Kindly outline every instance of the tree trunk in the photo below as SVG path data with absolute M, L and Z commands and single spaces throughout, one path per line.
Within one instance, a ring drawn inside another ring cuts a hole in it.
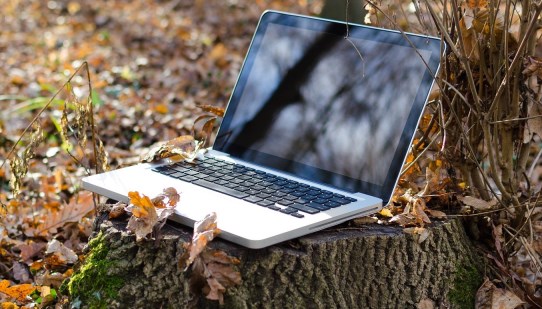
M 474 295 L 482 279 L 480 272 L 482 261 L 457 220 L 433 223 L 428 238 L 419 244 L 419 237 L 404 233 L 401 227 L 372 224 L 356 226 L 349 223 L 264 249 L 256 250 L 247 249 L 217 238 L 210 244 L 211 248 L 220 249 L 239 259 L 240 263 L 236 266 L 242 277 L 242 284 L 225 290 L 224 308 L 415 308 L 421 303 L 460 308 L 473 307 Z M 190 271 L 184 272 L 178 267 L 178 260 L 185 250 L 183 244 L 191 238 L 191 230 L 181 226 L 167 223 L 164 227 L 158 240 L 148 240 L 137 243 L 134 236 L 125 231 L 126 221 L 99 221 L 97 231 L 89 245 L 87 259 L 76 271 L 69 284 L 64 284 L 64 291 L 69 287 L 72 302 L 82 302 L 82 307 L 133 308 L 182 308 L 194 305 L 200 308 L 218 307 L 218 303 L 190 293 L 189 279 Z

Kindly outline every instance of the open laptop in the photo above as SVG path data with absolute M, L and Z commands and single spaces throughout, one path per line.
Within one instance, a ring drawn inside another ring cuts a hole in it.
M 250 248 L 261 248 L 336 225 L 347 220 L 379 211 L 390 199 L 440 64 L 441 42 L 438 38 L 404 33 L 267 10 L 261 17 L 214 143 L 204 159 L 191 163 L 163 161 L 150 164 L 142 164 L 84 178 L 83 188 L 117 200 L 128 201 L 127 193 L 135 190 L 152 198 L 170 186 L 181 192 L 181 199 L 171 219 L 189 226 L 212 212 L 216 212 L 220 237 Z

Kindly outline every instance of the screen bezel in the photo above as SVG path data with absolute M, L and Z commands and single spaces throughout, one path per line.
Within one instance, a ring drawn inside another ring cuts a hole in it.
M 213 146 L 214 150 L 225 152 L 231 156 L 240 158 L 248 154 L 255 159 L 250 162 L 273 169 L 279 166 L 289 165 L 293 169 L 310 171 L 311 176 L 310 181 L 333 186 L 345 191 L 358 192 L 381 198 L 386 204 L 389 200 L 399 177 L 401 169 L 420 119 L 434 81 L 434 77 L 439 67 L 443 45 L 439 38 L 377 28 L 349 23 L 348 33 L 350 37 L 376 41 L 403 46 L 408 46 L 431 52 L 431 57 L 426 61 L 427 69 L 423 77 L 396 149 L 384 182 L 380 185 L 353 178 L 264 153 L 231 142 L 228 137 L 233 116 L 237 108 L 268 25 L 273 23 L 288 26 L 345 36 L 346 32 L 346 23 L 335 21 L 274 11 L 266 11 L 262 15 L 246 56 L 237 81 L 230 98 L 225 115 L 223 119 Z M 337 178 L 342 185 L 338 186 L 329 183 L 332 177 L 337 184 Z M 294 176 L 306 178 L 302 175 L 293 174 Z

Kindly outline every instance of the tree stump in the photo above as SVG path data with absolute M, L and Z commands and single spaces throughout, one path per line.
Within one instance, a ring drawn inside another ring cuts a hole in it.
M 435 223 L 429 228 L 430 236 L 419 244 L 419 237 L 404 233 L 401 227 L 372 224 L 357 226 L 346 224 L 264 249 L 255 250 L 242 247 L 220 239 L 213 240 L 208 247 L 222 250 L 240 260 L 237 268 L 242 277 L 242 283 L 227 290 L 224 297 L 224 308 L 415 308 L 424 305 L 446 306 L 460 308 L 473 307 L 474 294 L 482 279 L 480 271 L 482 260 L 466 235 L 462 225 L 457 219 Z M 165 225 L 158 240 L 153 239 L 137 242 L 134 236 L 126 232 L 126 222 L 103 220 L 103 216 L 97 218 L 97 232 L 89 243 L 87 259 L 76 271 L 70 283 L 71 301 L 86 307 L 128 308 L 182 308 L 196 305 L 199 309 L 217 307 L 219 303 L 191 293 L 189 283 L 190 271 L 184 272 L 177 264 L 185 250 L 183 245 L 191 239 L 192 230 L 169 222 Z

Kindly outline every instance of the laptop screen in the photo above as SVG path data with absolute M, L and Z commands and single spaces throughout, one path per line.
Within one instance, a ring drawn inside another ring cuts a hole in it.
M 392 31 L 349 24 L 348 36 L 346 24 L 268 11 L 263 15 L 246 58 L 213 148 L 244 160 L 348 191 L 364 193 L 379 197 L 387 202 L 392 193 L 436 73 L 440 58 L 440 40 L 432 37 L 412 35 Z

